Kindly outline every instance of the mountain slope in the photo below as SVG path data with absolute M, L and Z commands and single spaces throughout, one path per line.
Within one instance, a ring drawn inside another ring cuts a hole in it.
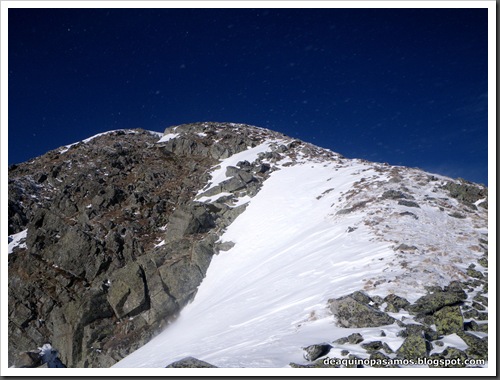
M 161 367 L 187 356 L 193 356 L 221 367 L 285 367 L 291 362 L 305 363 L 301 347 L 323 342 L 330 342 L 354 332 L 386 342 L 394 352 L 402 345 L 404 338 L 396 336 L 404 328 L 396 324 L 384 327 L 385 336 L 380 338 L 380 328 L 348 329 L 336 327 L 335 318 L 328 308 L 328 300 L 363 289 L 370 297 L 396 294 L 413 303 L 426 294 L 428 285 L 444 286 L 455 280 L 466 282 L 471 279 L 467 274 L 468 267 L 482 258 L 485 250 L 481 246 L 487 238 L 487 213 L 482 196 L 467 206 L 450 197 L 447 187 L 451 180 L 412 169 L 338 158 L 323 157 L 321 152 L 303 159 L 300 150 L 274 163 L 277 167 L 243 213 L 223 233 L 220 240 L 233 242 L 235 247 L 214 257 L 195 298 L 182 312 L 178 320 L 151 342 L 118 363 L 115 367 Z M 400 319 L 413 320 L 407 312 L 390 314 Z M 468 295 L 471 300 L 481 288 L 481 284 Z M 370 357 L 362 350 L 354 350 L 359 357 Z M 485 273 L 487 269 L 476 263 L 476 268 Z
M 385 342 L 391 358 L 408 356 L 404 351 L 410 324 L 421 324 L 426 330 L 426 355 L 448 355 L 447 345 L 457 347 L 469 358 L 486 358 L 484 347 L 487 343 L 487 188 L 413 169 L 344 158 L 336 153 L 261 128 L 229 123 L 197 123 L 168 128 L 163 135 L 139 130 L 109 132 L 60 149 L 9 170 L 9 290 L 9 342 L 12 353 L 22 353 L 51 342 L 69 367 L 161 367 L 190 355 L 222 367 L 282 367 L 309 363 L 302 356 L 302 347 L 325 342 L 332 345 L 329 356 L 341 357 L 343 349 L 363 359 L 372 354 L 359 345 L 331 344 L 335 340 L 357 331 L 364 339 Z M 338 327 L 343 317 L 336 313 L 333 300 L 357 292 L 370 309 L 394 318 L 384 325 L 356 327 L 355 317 L 345 323 L 351 327 Z M 445 300 L 423 314 L 421 304 L 434 294 Z M 441 322 L 459 318 L 459 328 L 443 330 Z M 396 308 L 395 295 L 412 305 Z M 17 355 L 10 355 L 12 366 L 20 363 Z M 162 328 L 162 334 L 147 343 Z

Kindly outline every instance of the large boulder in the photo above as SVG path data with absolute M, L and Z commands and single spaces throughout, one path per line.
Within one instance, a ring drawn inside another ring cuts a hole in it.
M 136 314 L 144 309 L 149 301 L 147 291 L 145 275 L 141 267 L 137 263 L 133 262 L 124 267 L 116 271 L 110 276 L 109 285 L 109 289 L 107 295 L 107 299 L 118 318 L 122 318 L 128 315 L 132 315 Z
M 406 329 L 406 337 L 403 343 L 396 352 L 398 357 L 406 359 L 411 359 L 416 360 L 421 359 L 427 357 L 429 350 L 429 345 L 426 340 L 422 326 L 418 325 L 409 325 Z
M 383 312 L 369 305 L 357 300 L 351 295 L 350 295 L 336 299 L 330 299 L 328 302 L 330 310 L 335 317 L 339 326 L 349 328 L 373 327 L 389 325 L 395 322 L 395 319 Z M 354 295 L 357 299 L 361 298 Z
M 446 306 L 457 305 L 462 303 L 467 297 L 467 295 L 461 286 L 459 282 L 452 282 L 443 289 L 434 289 L 434 291 L 420 298 L 413 304 L 407 308 L 410 313 L 421 316 L 432 314 Z
M 217 367 L 207 362 L 197 359 L 193 357 L 187 357 L 180 360 L 174 362 L 166 366 L 166 368 L 217 368 Z
M 327 344 L 314 344 L 303 348 L 304 352 L 303 356 L 306 360 L 310 361 L 314 361 L 320 357 L 325 355 L 329 352 L 332 347 L 331 345 Z
M 439 335 L 448 335 L 453 333 L 457 333 L 463 331 L 464 327 L 464 322 L 461 311 L 459 306 L 445 306 L 433 314 L 434 319 L 436 327 L 436 330 Z

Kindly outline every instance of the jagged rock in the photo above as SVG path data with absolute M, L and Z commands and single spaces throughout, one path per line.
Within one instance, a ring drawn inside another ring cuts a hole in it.
M 391 363 L 391 358 L 388 356 L 379 351 L 378 351 L 371 353 L 369 359 L 372 364 L 371 367 L 378 368 L 396 368 L 399 366 L 392 364 Z
M 461 331 L 457 335 L 464 340 L 468 347 L 465 352 L 469 358 L 477 359 L 481 359 L 488 360 L 488 337 L 482 338 L 477 337 L 467 332 Z
M 479 271 L 470 266 L 467 270 L 467 275 L 471 277 L 479 279 L 483 279 L 485 276 Z
M 170 241 L 182 238 L 187 235 L 202 233 L 206 232 L 215 226 L 214 218 L 205 205 L 195 204 L 191 206 L 185 206 L 174 211 L 174 212 L 169 219 L 169 227 L 165 236 L 166 240 Z
M 136 263 L 132 262 L 125 267 L 114 272 L 110 277 L 110 286 L 107 295 L 107 299 L 118 318 L 122 318 L 128 315 L 134 315 L 141 311 L 149 301 L 144 272 L 142 268 Z
M 193 357 L 188 357 L 172 363 L 166 366 L 166 368 L 217 368 L 217 367 L 211 364 Z
M 460 303 L 467 298 L 467 294 L 463 290 L 459 282 L 453 282 L 443 289 L 435 289 L 435 291 L 420 298 L 413 304 L 407 307 L 407 309 L 410 313 L 420 315 L 431 314 L 446 306 L 455 305 Z
M 381 341 L 371 341 L 373 342 L 362 343 L 361 346 L 364 349 L 369 353 L 381 350 L 383 347 L 383 345 Z
M 397 313 L 398 312 L 402 309 L 406 309 L 410 304 L 406 299 L 397 295 L 393 294 L 389 294 L 384 298 L 384 302 L 386 302 L 387 306 L 385 310 L 387 312 L 393 312 Z
M 29 352 L 20 352 L 17 356 L 17 360 L 16 360 L 18 369 L 19 368 L 32 368 L 41 366 L 43 364 L 40 356 L 39 352 L 27 351 Z
M 447 347 L 444 351 L 430 355 L 429 359 L 429 368 L 461 368 L 466 367 L 466 361 L 468 357 L 466 353 L 454 347 Z
M 374 327 L 393 324 L 395 320 L 385 313 L 358 301 L 350 295 L 336 299 L 331 299 L 328 301 L 330 310 L 337 320 L 337 324 L 342 327 Z M 359 298 L 360 292 L 355 297 Z
M 437 332 L 440 335 L 448 335 L 453 333 L 457 333 L 463 330 L 463 318 L 459 306 L 445 306 L 433 314 Z
M 353 333 L 347 337 L 349 343 L 352 344 L 356 344 L 361 343 L 364 339 L 361 334 L 357 333 Z
M 402 205 L 407 207 L 411 207 L 420 208 L 419 204 L 418 203 L 414 201 L 404 200 L 399 200 L 398 203 L 398 205 Z
M 185 305 L 192 297 L 198 286 L 201 282 L 203 275 L 198 266 L 190 262 L 188 258 L 183 258 L 173 263 L 161 266 L 158 269 L 163 282 L 168 288 L 169 292 L 177 301 L 181 305 Z
M 343 345 L 349 342 L 348 338 L 346 337 L 342 337 L 340 338 L 339 338 L 332 342 L 335 343 L 333 344 Z
M 304 352 L 304 358 L 309 361 L 314 361 L 320 357 L 326 355 L 330 351 L 331 347 L 329 344 L 317 344 L 315 345 L 311 345 L 307 347 L 303 348 Z
M 398 357 L 406 359 L 411 359 L 418 360 L 419 358 L 423 358 L 427 356 L 429 351 L 429 346 L 425 338 L 422 326 L 418 325 L 408 325 L 406 329 L 406 337 L 403 343 L 400 347 L 396 352 Z
M 401 244 L 394 248 L 395 251 L 414 251 L 418 248 L 417 247 L 412 245 L 413 246 L 408 245 L 404 243 Z
M 248 172 L 248 167 L 246 170 L 231 166 L 226 167 L 226 177 L 233 177 L 238 179 L 244 183 L 246 184 L 251 182 L 255 180 L 251 173 Z
M 451 217 L 459 219 L 465 219 L 466 217 L 465 215 L 459 212 L 453 212 L 449 214 L 447 214 Z
M 394 200 L 405 199 L 414 199 L 414 197 L 401 191 L 391 189 L 384 192 L 381 197 L 383 199 L 390 199 Z
M 354 291 L 350 296 L 355 300 L 360 303 L 368 305 L 372 300 L 365 292 L 359 291 Z
M 473 204 L 477 201 L 488 197 L 487 188 L 481 187 L 477 185 L 459 178 L 460 182 L 447 182 L 444 188 L 449 192 L 450 196 L 454 198 L 467 205 Z
M 484 323 L 478 324 L 476 321 L 472 320 L 471 321 L 465 322 L 464 325 L 464 331 L 471 331 L 488 332 L 488 323 Z

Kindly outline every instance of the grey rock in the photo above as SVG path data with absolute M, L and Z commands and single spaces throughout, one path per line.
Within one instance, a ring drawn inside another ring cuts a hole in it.
M 463 330 L 463 325 L 464 323 L 461 311 L 459 306 L 445 306 L 433 314 L 434 319 L 436 326 L 437 333 L 440 335 L 447 335 L 460 332 Z
M 107 295 L 107 299 L 118 318 L 122 318 L 128 315 L 134 315 L 146 308 L 149 301 L 144 273 L 137 263 L 133 262 L 124 267 L 114 272 L 110 278 L 111 283 Z
M 363 348 L 369 353 L 381 350 L 383 347 L 383 345 L 381 341 L 371 341 L 373 342 L 362 343 L 361 346 Z
M 430 355 L 430 361 L 429 368 L 461 368 L 466 367 L 466 361 L 468 357 L 466 353 L 454 347 L 449 347 L 440 353 Z
M 342 327 L 374 327 L 386 325 L 390 325 L 396 321 L 391 317 L 385 313 L 358 301 L 350 295 L 336 299 L 331 299 L 328 301 L 330 310 L 337 320 L 337 324 Z
M 480 185 L 474 184 L 462 179 L 458 179 L 458 181 L 449 181 L 445 184 L 444 188 L 449 192 L 450 196 L 454 198 L 467 205 L 472 204 L 479 200 L 487 197 L 488 193 L 488 189 Z
M 391 358 L 388 356 L 379 351 L 376 351 L 371 353 L 369 359 L 372 364 L 371 367 L 378 368 L 397 368 L 398 366 L 394 364 L 391 364 Z
M 368 304 L 373 301 L 372 300 L 365 292 L 361 291 L 354 291 L 350 296 L 355 300 L 363 304 L 369 305 Z
M 405 199 L 414 199 L 414 197 L 401 191 L 395 190 L 388 190 L 384 192 L 381 197 L 383 199 L 390 199 L 394 200 Z
M 409 325 L 406 329 L 406 337 L 403 343 L 400 347 L 396 352 L 398 357 L 406 359 L 411 359 L 416 360 L 427 357 L 429 352 L 430 347 L 425 338 L 422 326 L 416 325 Z
M 17 361 L 16 359 L 17 367 L 20 368 L 32 368 L 41 366 L 43 364 L 40 356 L 38 352 L 29 351 L 27 352 L 20 352 L 17 356 Z
M 404 200 L 399 200 L 398 203 L 398 205 L 402 205 L 407 207 L 411 207 L 420 208 L 419 204 L 418 203 L 414 201 Z
M 185 206 L 175 210 L 169 220 L 169 227 L 166 234 L 166 239 L 170 241 L 182 238 L 187 235 L 189 235 L 206 232 L 215 226 L 215 222 L 212 214 L 210 213 L 205 205 L 194 204 L 190 206 Z
M 387 306 L 385 310 L 387 312 L 398 312 L 402 309 L 406 309 L 410 304 L 406 299 L 395 294 L 389 294 L 384 298 L 384 302 L 386 302 Z
M 166 366 L 166 368 L 217 368 L 217 367 L 207 362 L 197 359 L 193 357 L 187 357 L 185 358 L 180 360 L 172 363 Z
M 435 289 L 435 291 L 420 298 L 413 304 L 407 307 L 407 309 L 410 313 L 419 315 L 432 314 L 443 307 L 453 305 L 460 304 L 463 300 L 467 299 L 467 295 L 463 290 L 458 282 L 454 282 L 442 289 Z
M 462 213 L 458 212 L 453 212 L 449 214 L 447 214 L 451 217 L 459 219 L 465 219 L 466 217 L 467 216 Z
M 184 306 L 194 295 L 204 275 L 200 271 L 199 267 L 192 263 L 186 258 L 182 258 L 173 263 L 160 266 L 158 269 L 160 275 L 163 282 L 168 289 L 170 295 L 174 297 L 179 305 Z
M 458 333 L 457 335 L 464 340 L 468 347 L 465 352 L 469 358 L 477 359 L 481 359 L 488 360 L 488 337 L 480 338 L 467 332 L 463 331 Z
M 361 343 L 364 339 L 361 334 L 357 333 L 353 333 L 347 337 L 349 343 L 352 344 L 356 344 Z
M 324 356 L 325 355 L 330 351 L 331 347 L 329 344 L 314 344 L 316 345 L 311 345 L 304 348 L 303 347 L 304 353 L 304 358 L 309 361 L 314 361 L 320 357 Z

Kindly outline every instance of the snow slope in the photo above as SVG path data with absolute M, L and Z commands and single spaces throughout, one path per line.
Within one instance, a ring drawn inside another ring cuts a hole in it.
M 358 160 L 328 161 L 302 159 L 291 165 L 282 164 L 264 183 L 263 188 L 251 199 L 247 208 L 226 230 L 220 240 L 235 242 L 233 248 L 214 257 L 193 302 L 185 307 L 176 321 L 150 342 L 116 364 L 115 368 L 131 367 L 140 368 L 164 367 L 173 361 L 192 356 L 223 368 L 286 368 L 290 362 L 304 363 L 302 346 L 330 341 L 360 331 L 365 338 L 372 336 L 386 343 L 395 351 L 404 341 L 396 334 L 402 329 L 396 324 L 381 328 L 353 329 L 339 328 L 326 308 L 328 300 L 362 289 L 373 295 L 385 296 L 395 290 L 411 302 L 425 294 L 425 284 L 444 285 L 460 277 L 461 271 L 475 258 L 469 243 L 456 238 L 466 233 L 474 239 L 487 233 L 487 227 L 478 223 L 473 227 L 465 227 L 432 205 L 437 182 L 407 190 L 418 200 L 427 200 L 419 209 L 380 201 L 380 196 L 390 183 L 391 175 L 383 166 Z M 395 248 L 396 244 L 412 241 L 418 248 L 412 257 L 413 269 L 400 265 L 406 259 Z M 408 183 L 415 183 L 423 175 L 419 170 L 400 169 L 398 175 L 407 177 Z M 435 231 L 449 232 L 443 239 L 435 239 Z M 452 338 L 443 340 L 463 346 L 465 342 Z M 419 223 L 402 216 L 411 214 L 420 219 Z M 360 357 L 367 357 L 366 351 L 350 351 Z M 412 318 L 407 314 L 390 314 L 397 318 Z M 233 164 L 231 156 L 220 168 Z M 437 251 L 448 257 L 435 259 Z M 334 348 L 329 356 L 341 356 Z M 428 230 L 415 231 L 415 224 Z M 459 204 L 446 204 L 451 210 Z M 338 212 L 350 207 L 353 212 Z M 386 335 L 379 336 L 382 328 Z

